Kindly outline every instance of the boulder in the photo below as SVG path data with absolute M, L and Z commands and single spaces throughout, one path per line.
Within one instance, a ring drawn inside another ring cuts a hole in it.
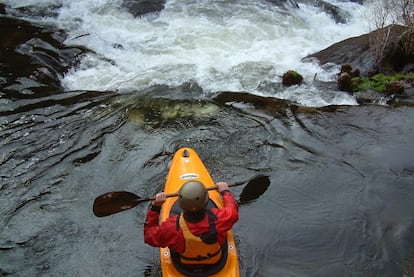
M 352 85 L 352 78 L 356 77 L 360 77 L 360 73 L 359 69 L 357 69 L 353 70 L 352 66 L 349 64 L 343 64 L 341 67 L 340 73 L 338 75 L 338 79 L 337 81 L 339 90 L 349 92 L 353 92 Z
M 369 76 L 376 73 L 393 74 L 401 72 L 405 73 L 414 69 L 414 43 L 410 44 L 414 39 L 414 31 L 408 27 L 399 25 L 390 25 L 390 26 L 376 30 L 370 33 L 356 37 L 350 38 L 334 44 L 325 49 L 313 54 L 307 56 L 302 60 L 307 61 L 311 61 L 315 59 L 322 65 L 330 63 L 337 64 L 349 64 L 351 67 L 359 69 L 362 76 Z M 388 38 L 386 43 L 382 44 L 377 43 L 378 38 L 384 37 L 385 34 Z
M 338 89 L 342 91 L 351 92 L 352 92 L 352 79 L 351 75 L 347 72 L 342 72 L 344 73 L 340 73 L 338 79 Z
M 167 0 L 124 0 L 123 4 L 121 5 L 124 7 L 132 14 L 136 17 L 142 16 L 149 13 L 154 13 L 159 12 L 164 9 L 165 4 Z
M 290 70 L 283 74 L 282 79 L 283 86 L 287 87 L 290 86 L 301 84 L 303 80 L 303 76 L 298 73 L 298 72 L 291 70 Z

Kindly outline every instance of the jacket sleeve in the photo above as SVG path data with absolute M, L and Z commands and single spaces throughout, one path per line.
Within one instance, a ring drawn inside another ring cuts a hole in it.
M 238 206 L 232 194 L 228 191 L 223 191 L 222 194 L 224 207 L 220 209 L 218 209 L 217 214 L 218 220 L 216 223 L 216 227 L 218 232 L 228 231 L 237 222 L 239 217 L 238 214 Z
M 152 209 L 149 209 L 147 213 L 146 221 L 144 225 L 144 242 L 154 247 L 166 247 L 172 245 L 176 245 L 178 237 L 176 227 L 176 217 L 172 217 L 165 221 L 161 224 L 159 224 L 159 212 Z

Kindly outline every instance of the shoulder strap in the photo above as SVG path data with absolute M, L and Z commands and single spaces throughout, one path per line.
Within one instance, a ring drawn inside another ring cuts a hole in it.
M 212 244 L 217 242 L 218 241 L 217 236 L 217 231 L 216 227 L 215 222 L 218 219 L 216 215 L 210 210 L 206 210 L 208 216 L 209 222 L 209 231 L 199 236 L 202 241 L 207 244 Z M 176 230 L 179 231 L 180 229 L 180 220 L 182 213 L 178 215 L 177 214 L 176 225 Z
M 179 223 L 181 215 L 183 214 L 181 213 L 177 215 L 176 224 L 176 230 L 179 231 L 180 229 L 180 223 Z
M 218 218 L 217 217 L 211 210 L 206 210 L 207 213 L 209 221 L 209 230 L 208 232 L 201 235 L 200 237 L 203 242 L 207 244 L 210 244 L 217 243 L 218 239 L 217 238 L 217 231 L 216 227 L 215 222 Z

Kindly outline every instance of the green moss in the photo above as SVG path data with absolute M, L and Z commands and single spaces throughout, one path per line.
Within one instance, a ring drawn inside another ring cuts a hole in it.
M 287 71 L 291 74 L 292 74 L 293 77 L 298 78 L 303 78 L 301 74 L 294 70 L 291 70 Z
M 378 74 L 371 77 L 358 77 L 352 78 L 352 88 L 354 92 L 359 91 L 363 91 L 371 89 L 382 93 L 386 92 L 387 85 L 394 82 L 399 82 L 403 80 L 410 80 L 412 83 L 414 80 L 414 72 L 409 74 L 402 74 L 390 75 Z

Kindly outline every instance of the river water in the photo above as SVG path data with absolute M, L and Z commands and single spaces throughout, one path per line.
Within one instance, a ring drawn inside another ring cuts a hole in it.
M 76 1 L 28 0 L 24 1 L 7 1 L 9 18 L 19 18 L 46 28 L 59 28 L 68 34 L 61 45 L 45 44 L 45 31 L 26 32 L 32 39 L 16 47 L 15 51 L 48 65 L 32 74 L 20 60 L 2 61 L 0 128 L 0 208 L 0 273 L 7 276 L 161 276 L 158 250 L 143 244 L 143 225 L 148 204 L 142 204 L 134 209 L 105 218 L 95 218 L 92 212 L 93 199 L 102 193 L 118 190 L 130 191 L 142 196 L 150 196 L 162 190 L 169 163 L 176 149 L 185 146 L 195 148 L 216 180 L 241 181 L 260 173 L 269 175 L 271 183 L 267 191 L 256 200 L 240 206 L 240 221 L 234 226 L 242 276 L 409 276 L 414 274 L 414 110 L 412 106 L 358 105 L 352 96 L 332 89 L 316 87 L 311 80 L 328 81 L 334 80 L 338 67 L 301 62 L 301 58 L 340 40 L 369 31 L 370 6 L 344 1 L 329 1 L 342 9 L 347 23 L 335 23 L 334 19 L 315 5 L 300 3 L 297 9 L 289 1 L 280 5 L 270 1 L 167 1 L 163 11 L 136 18 L 123 7 L 120 1 Z M 304 75 L 305 84 L 287 89 L 279 86 L 281 74 L 289 69 L 296 69 Z M 65 65 L 71 48 L 92 50 L 80 56 L 77 64 L 66 70 L 56 65 L 57 61 Z M 10 47 L 11 37 L 2 37 L 2 47 Z M 259 98 L 251 100 L 243 94 L 230 92 L 246 92 Z M 243 187 L 231 189 L 238 199 Z M 17 30 L 28 28 L 16 22 Z M 51 37 L 62 37 L 56 30 Z M 267 98 L 267 105 L 257 104 Z M 35 76 L 49 76 L 43 80 Z

